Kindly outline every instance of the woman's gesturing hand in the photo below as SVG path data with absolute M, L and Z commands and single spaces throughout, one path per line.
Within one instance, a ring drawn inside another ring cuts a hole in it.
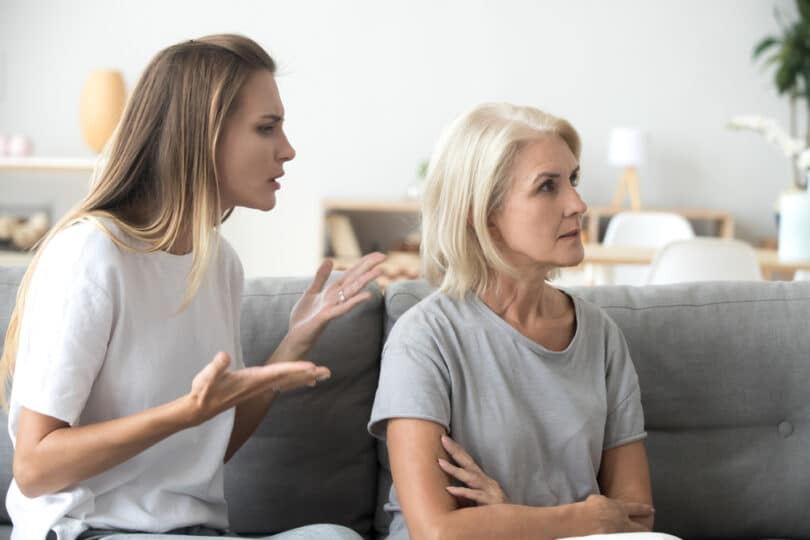
M 509 503 L 509 500 L 497 482 L 488 476 L 484 472 L 464 449 L 457 443 L 447 436 L 443 434 L 441 441 L 444 448 L 458 466 L 454 465 L 443 459 L 439 459 L 439 465 L 445 473 L 464 483 L 468 487 L 447 486 L 446 490 L 457 498 L 461 506 L 498 504 Z
M 191 420 L 192 425 L 199 424 L 245 400 L 264 392 L 288 390 L 305 386 L 314 386 L 317 382 L 330 376 L 329 369 L 306 361 L 282 362 L 255 367 L 249 367 L 233 371 L 227 370 L 231 360 L 227 353 L 219 352 L 210 363 L 194 377 L 188 397 L 192 406 Z
M 357 263 L 344 273 L 342 277 L 324 288 L 332 268 L 332 261 L 325 261 L 319 268 L 311 285 L 293 308 L 290 317 L 289 333 L 286 338 L 293 354 L 299 357 L 307 353 L 330 320 L 347 313 L 358 304 L 370 298 L 371 293 L 363 290 L 367 284 L 381 275 L 378 266 L 387 257 L 380 253 L 371 253 L 360 259 Z

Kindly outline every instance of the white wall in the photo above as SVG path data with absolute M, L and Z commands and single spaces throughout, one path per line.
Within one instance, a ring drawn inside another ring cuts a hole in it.
M 619 173 L 606 163 L 606 137 L 613 125 L 637 124 L 649 135 L 648 164 L 640 171 L 643 202 L 649 206 L 729 209 L 737 219 L 739 236 L 752 241 L 774 234 L 772 208 L 779 191 L 790 185 L 787 160 L 757 135 L 728 131 L 724 126 L 732 114 L 751 113 L 773 116 L 787 126 L 787 103 L 776 96 L 769 76 L 751 62 L 751 48 L 764 35 L 775 32 L 774 5 L 792 15 L 793 7 L 789 0 L 500 0 L 396 0 L 160 1 L 86 0 L 75 2 L 36 0 L 0 0 L 0 57 L 6 56 L 6 73 L 0 75 L 0 133 L 28 133 L 41 155 L 88 155 L 78 128 L 78 101 L 84 79 L 91 68 L 112 67 L 123 70 L 130 88 L 153 53 L 172 42 L 217 32 L 241 32 L 261 42 L 281 64 L 279 82 L 287 110 L 287 129 L 299 156 L 287 168 L 278 208 L 268 215 L 240 210 L 225 231 L 241 253 L 248 275 L 308 274 L 314 270 L 321 246 L 320 197 L 400 197 L 413 179 L 418 162 L 427 157 L 442 126 L 464 109 L 484 100 L 503 100 L 535 105 L 567 118 L 579 129 L 584 141 L 582 193 L 590 205 L 607 205 Z M 61 212 L 83 195 L 86 183 L 81 175 L 47 176 L 7 172 L 0 175 L 0 203 L 47 202 Z

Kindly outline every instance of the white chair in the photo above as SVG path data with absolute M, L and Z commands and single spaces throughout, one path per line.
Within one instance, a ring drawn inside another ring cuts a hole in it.
M 669 243 L 658 251 L 652 263 L 648 284 L 664 284 L 699 281 L 754 281 L 763 280 L 758 259 L 755 250 L 748 244 L 738 240 L 714 238 L 694 238 Z
M 810 281 L 810 270 L 797 270 L 794 274 L 793 280 L 796 281 Z
M 672 241 L 676 240 L 693 238 L 695 234 L 691 224 L 682 215 L 666 212 L 622 212 L 617 214 L 610 220 L 602 243 L 606 245 L 632 247 L 659 248 Z M 644 285 L 647 281 L 650 266 L 638 265 L 617 265 L 599 267 L 594 274 L 594 284 Z

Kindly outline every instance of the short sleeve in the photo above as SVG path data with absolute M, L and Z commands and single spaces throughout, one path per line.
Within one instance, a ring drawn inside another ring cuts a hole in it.
M 607 413 L 603 451 L 645 438 L 644 421 L 638 378 L 625 339 L 620 330 L 613 321 L 609 321 L 608 329 L 606 382 L 607 396 Z
M 245 367 L 241 339 L 241 309 L 244 287 L 244 269 L 236 253 L 229 244 L 228 247 L 232 253 L 232 271 L 229 277 L 229 289 L 231 293 L 231 297 L 232 313 L 234 329 L 234 356 L 232 364 L 232 369 L 240 369 Z
M 385 440 L 387 420 L 394 418 L 411 418 L 427 420 L 440 424 L 449 432 L 451 415 L 450 395 L 451 383 L 448 369 L 438 349 L 425 342 L 429 330 L 421 327 L 421 339 L 416 343 L 406 340 L 403 332 L 404 328 L 395 328 L 385 347 L 382 356 L 380 377 L 368 429 L 373 436 Z
M 85 253 L 68 254 L 64 251 L 70 246 L 56 238 L 53 245 L 48 245 L 34 273 L 26 299 L 20 334 L 12 391 L 12 403 L 75 425 L 83 410 L 97 375 L 105 360 L 113 323 L 113 305 L 108 291 L 95 278 L 100 274 L 87 267 L 96 263 Z

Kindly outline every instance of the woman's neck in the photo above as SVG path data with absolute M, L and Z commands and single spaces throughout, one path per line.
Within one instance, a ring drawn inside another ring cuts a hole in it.
M 546 270 L 522 273 L 516 278 L 510 276 L 498 275 L 491 285 L 481 294 L 481 300 L 494 312 L 509 322 L 524 327 L 530 327 L 534 321 L 542 318 L 555 317 L 559 315 L 559 292 L 546 282 Z

